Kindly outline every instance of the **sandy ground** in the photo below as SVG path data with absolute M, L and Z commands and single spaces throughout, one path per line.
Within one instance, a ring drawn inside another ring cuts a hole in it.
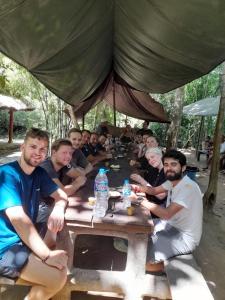
M 225 300 L 225 225 L 225 175 L 219 173 L 218 187 L 217 200 L 214 208 L 213 213 L 204 213 L 203 233 L 200 245 L 194 254 L 197 262 L 216 300 Z M 0 142 L 0 164 L 17 159 L 19 155 L 18 145 L 14 148 L 4 149 L 3 143 Z M 209 177 L 209 171 L 200 171 L 197 175 L 197 181 L 203 193 L 206 191 Z M 201 168 L 205 166 L 205 158 L 201 156 L 201 161 L 198 163 L 195 158 L 194 151 L 186 150 L 185 153 L 188 159 L 188 163 L 195 165 Z M 73 299 L 81 299 L 85 300 L 90 299 L 105 299 L 100 297 L 99 294 L 97 297 L 87 296 L 87 294 L 79 294 L 73 296 Z M 116 299 L 112 297 L 106 299 Z

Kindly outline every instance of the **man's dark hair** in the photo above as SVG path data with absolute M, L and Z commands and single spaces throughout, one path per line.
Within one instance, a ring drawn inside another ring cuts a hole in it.
M 57 139 L 57 140 L 53 142 L 51 147 L 51 151 L 58 151 L 61 146 L 71 146 L 72 148 L 72 143 L 67 139 Z
M 150 136 L 154 136 L 154 134 L 152 130 L 150 129 L 146 129 L 145 131 L 144 129 L 142 135 L 148 134 Z
M 180 163 L 181 167 L 185 166 L 186 164 L 186 156 L 181 152 L 177 150 L 173 149 L 167 151 L 166 152 L 163 156 L 162 159 L 163 165 L 164 163 L 165 158 L 172 158 L 176 160 Z
M 38 128 L 30 128 L 26 133 L 24 140 L 25 142 L 29 139 L 27 138 L 33 138 L 33 139 L 35 138 L 39 140 L 46 140 L 49 144 L 49 136 L 47 132 Z
M 92 133 L 88 130 L 86 129 L 83 129 L 82 131 L 82 135 L 85 131 L 86 132 L 90 134 Z
M 76 128 L 71 128 L 73 129 L 70 129 L 68 133 L 68 137 L 70 137 L 70 134 L 73 133 L 80 133 L 82 136 L 82 134 L 81 130 Z
M 94 132 L 90 132 L 92 133 L 89 135 L 93 136 L 91 135 L 97 135 L 95 136 L 99 137 L 98 133 Z

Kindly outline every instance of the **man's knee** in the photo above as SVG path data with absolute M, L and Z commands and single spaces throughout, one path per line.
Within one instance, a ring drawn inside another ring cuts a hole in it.
M 62 289 L 66 282 L 67 278 L 67 271 L 65 267 L 63 270 L 60 270 L 56 269 L 54 273 L 51 277 L 47 283 L 46 281 L 46 287 L 51 290 L 54 291 L 58 291 Z

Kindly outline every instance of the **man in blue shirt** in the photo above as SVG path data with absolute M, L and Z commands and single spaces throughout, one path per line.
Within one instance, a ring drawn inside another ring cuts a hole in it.
M 47 239 L 43 240 L 37 230 L 35 226 L 38 211 L 39 199 L 42 196 L 50 196 L 55 200 L 55 204 L 47 223 L 48 231 L 55 233 L 62 230 L 64 222 L 64 213 L 67 203 L 67 195 L 51 180 L 46 171 L 38 166 L 45 159 L 48 149 L 48 136 L 46 132 L 38 129 L 33 128 L 27 132 L 24 142 L 21 147 L 21 155 L 20 160 L 0 166 L 0 275 L 12 278 L 20 277 L 24 280 L 31 282 L 33 286 L 25 299 L 38 299 L 47 300 L 56 294 L 65 284 L 66 278 L 67 255 L 65 251 L 61 250 L 50 250 L 47 244 Z

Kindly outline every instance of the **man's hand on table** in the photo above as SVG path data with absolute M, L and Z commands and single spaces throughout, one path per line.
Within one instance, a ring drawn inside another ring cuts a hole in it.
M 82 199 L 80 197 L 76 196 L 69 196 L 68 199 L 68 207 L 74 206 L 80 203 L 81 201 L 82 203 Z
M 150 202 L 145 198 L 144 197 L 140 204 L 142 206 L 148 209 L 149 210 L 151 210 L 151 202 Z
M 135 181 L 144 186 L 145 186 L 149 183 L 146 181 L 145 181 L 143 177 L 138 174 L 133 173 L 133 174 L 130 175 L 130 178 Z

